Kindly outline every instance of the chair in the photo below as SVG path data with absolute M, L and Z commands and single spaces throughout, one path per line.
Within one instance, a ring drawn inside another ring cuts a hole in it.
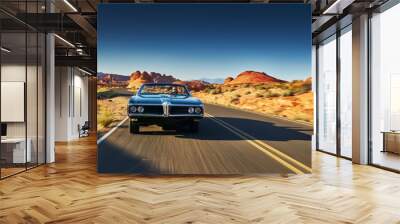
M 89 121 L 85 121 L 85 122 L 80 128 L 80 125 L 78 125 L 79 138 L 84 137 L 90 136 L 89 135 L 90 125 Z

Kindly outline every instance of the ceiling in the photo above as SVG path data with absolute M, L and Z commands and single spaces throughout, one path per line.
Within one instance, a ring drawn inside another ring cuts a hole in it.
M 144 3 L 238 3 L 264 3 L 268 4 L 281 3 L 306 3 L 311 4 L 313 16 L 312 24 L 313 38 L 316 39 L 337 23 L 337 21 L 351 14 L 355 14 L 369 8 L 372 8 L 381 4 L 387 0 L 184 0 L 74 0 L 46 0 L 36 0 L 32 1 L 10 0 L 1 0 L 0 5 L 0 19 L 3 32 L 17 32 L 29 28 L 41 32 L 53 32 L 57 34 L 56 40 L 56 65 L 65 65 L 78 66 L 88 70 L 95 74 L 97 63 L 96 59 L 97 55 L 96 42 L 97 44 L 97 5 L 101 3 L 133 3 L 137 4 Z

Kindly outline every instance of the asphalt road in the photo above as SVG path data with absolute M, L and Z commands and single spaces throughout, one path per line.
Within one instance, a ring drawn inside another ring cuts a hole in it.
M 141 127 L 141 134 L 129 134 L 129 119 L 118 128 L 98 146 L 98 172 L 109 173 L 173 174 L 253 174 L 276 173 L 309 173 L 311 164 L 311 141 L 312 127 L 298 123 L 256 114 L 249 112 L 212 105 L 205 105 L 206 117 L 200 122 L 200 129 L 198 133 L 189 133 L 170 131 L 163 131 L 157 126 Z

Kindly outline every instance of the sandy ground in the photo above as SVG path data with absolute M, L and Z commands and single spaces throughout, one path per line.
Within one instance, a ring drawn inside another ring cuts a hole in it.
M 251 87 L 241 88 L 216 93 L 211 91 L 211 93 L 206 91 L 192 93 L 193 95 L 201 99 L 203 102 L 231 107 L 263 113 L 269 115 L 280 116 L 291 120 L 300 121 L 311 123 L 313 122 L 313 92 L 308 92 L 290 96 L 292 95 L 285 96 L 285 93 L 278 89 L 274 90 L 268 90 L 256 89 L 250 86 Z

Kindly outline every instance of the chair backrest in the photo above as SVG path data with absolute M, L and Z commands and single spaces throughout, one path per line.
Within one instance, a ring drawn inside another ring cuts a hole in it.
M 82 129 L 89 129 L 90 127 L 90 125 L 89 121 L 85 121 L 84 126 L 83 124 Z

